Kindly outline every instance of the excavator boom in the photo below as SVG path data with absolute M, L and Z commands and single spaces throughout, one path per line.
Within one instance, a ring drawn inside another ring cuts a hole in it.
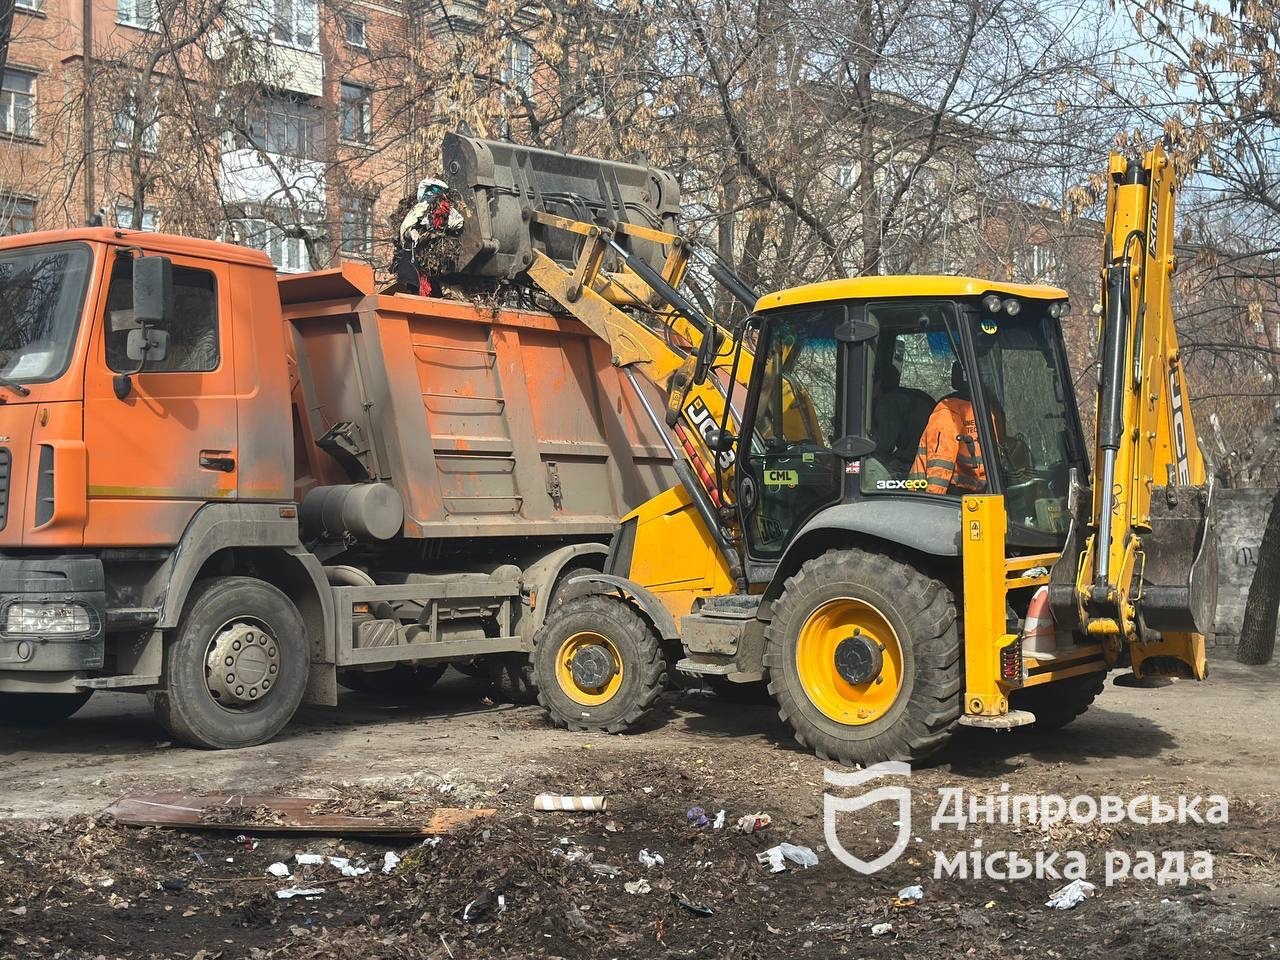
M 1096 417 L 1095 482 L 1091 500 L 1081 497 L 1064 558 L 1072 566 L 1060 567 L 1053 592 L 1055 617 L 1102 641 L 1116 655 L 1128 645 L 1137 673 L 1204 676 L 1204 635 L 1212 632 L 1216 589 L 1216 557 L 1213 516 L 1213 480 L 1197 437 L 1171 305 L 1171 285 L 1176 263 L 1174 244 L 1174 170 L 1165 152 L 1159 145 L 1139 160 L 1112 154 L 1107 205 Z

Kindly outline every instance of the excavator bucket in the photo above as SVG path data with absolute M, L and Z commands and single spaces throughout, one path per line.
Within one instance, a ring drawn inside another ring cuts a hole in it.
M 1147 628 L 1162 632 L 1213 634 L 1217 596 L 1218 578 L 1214 482 L 1210 480 L 1203 486 L 1153 487 L 1150 512 L 1150 532 L 1142 536 L 1144 561 L 1140 610 Z
M 456 258 L 456 274 L 498 280 L 514 280 L 533 263 L 533 250 L 541 251 L 567 269 L 573 270 L 584 237 L 537 222 L 531 213 L 545 213 L 602 226 L 617 222 L 675 233 L 678 227 L 679 186 L 671 173 L 644 166 L 604 161 L 449 133 L 443 144 L 444 172 L 451 191 L 460 200 L 465 221 Z M 660 243 L 631 236 L 618 236 L 619 244 L 661 271 L 667 252 Z

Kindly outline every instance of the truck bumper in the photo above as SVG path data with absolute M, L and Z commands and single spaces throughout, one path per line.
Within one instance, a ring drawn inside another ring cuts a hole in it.
M 0 679 L 6 672 L 80 672 L 100 670 L 104 664 L 105 591 L 103 565 L 98 557 L 81 555 L 24 556 L 0 554 Z M 42 618 L 50 624 L 69 623 L 76 628 L 70 632 L 41 626 Z

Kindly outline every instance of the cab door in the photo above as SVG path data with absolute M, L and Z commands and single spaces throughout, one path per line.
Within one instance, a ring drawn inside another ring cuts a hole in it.
M 739 502 L 750 556 L 768 560 L 778 558 L 806 520 L 821 508 L 842 500 L 845 472 L 844 461 L 833 449 L 845 429 L 848 388 L 846 369 L 849 349 L 836 334 L 847 315 L 842 305 L 827 306 L 787 312 L 767 320 L 754 362 L 762 371 L 748 399 L 742 449 L 746 451 L 739 481 Z
M 90 500 L 90 531 L 107 538 L 125 537 L 129 543 L 172 542 L 201 502 L 235 499 L 238 492 L 238 444 L 230 317 L 229 272 L 226 265 L 172 255 L 174 295 L 173 315 L 164 327 L 169 336 L 164 359 L 148 361 L 142 368 L 125 353 L 128 331 L 136 326 L 132 313 L 132 256 L 118 252 L 98 307 L 94 340 L 86 366 L 85 405 L 85 439 L 88 449 L 88 493 Z M 117 377 L 128 376 L 128 390 L 117 396 Z M 146 515 L 136 511 L 140 500 L 148 503 Z

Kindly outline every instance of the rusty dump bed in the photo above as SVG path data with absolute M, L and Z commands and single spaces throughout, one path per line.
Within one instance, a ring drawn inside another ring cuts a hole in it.
M 494 536 L 608 536 L 623 513 L 674 483 L 669 455 L 622 372 L 611 365 L 608 347 L 577 321 L 540 312 L 495 310 L 467 302 L 376 292 L 371 268 L 348 262 L 339 268 L 279 280 L 289 355 L 295 438 L 295 481 L 298 500 L 315 486 L 381 480 L 395 486 L 404 504 L 406 538 Z M 654 409 L 662 409 L 658 392 L 646 383 Z

